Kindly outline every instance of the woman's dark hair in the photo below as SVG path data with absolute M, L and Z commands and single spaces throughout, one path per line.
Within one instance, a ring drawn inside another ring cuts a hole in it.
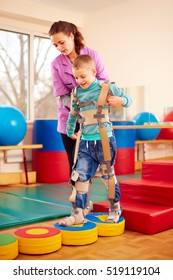
M 68 36 L 70 36 L 71 32 L 74 36 L 75 50 L 78 55 L 80 54 L 80 50 L 85 46 L 84 41 L 84 39 L 81 33 L 76 26 L 72 23 L 64 21 L 57 21 L 59 22 L 54 22 L 51 27 L 49 31 L 49 36 L 51 36 L 57 33 L 58 33 L 62 32 Z

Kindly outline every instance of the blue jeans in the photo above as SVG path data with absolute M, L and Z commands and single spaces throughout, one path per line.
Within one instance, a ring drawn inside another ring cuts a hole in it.
M 105 164 L 102 146 L 101 140 L 93 141 L 80 140 L 79 149 L 77 162 L 75 168 L 73 169 L 77 171 L 79 175 L 78 180 L 80 182 L 84 182 L 89 180 L 93 178 L 97 169 L 100 164 Z M 114 166 L 116 155 L 116 141 L 114 136 L 113 136 L 109 138 L 110 149 L 111 155 L 111 166 Z M 84 209 L 88 199 L 88 193 L 84 194 L 77 193 L 76 200 L 76 207 L 82 208 Z M 115 195 L 114 202 L 118 202 L 120 198 L 120 191 L 118 183 L 116 183 L 115 186 Z M 104 178 L 106 179 L 105 175 Z

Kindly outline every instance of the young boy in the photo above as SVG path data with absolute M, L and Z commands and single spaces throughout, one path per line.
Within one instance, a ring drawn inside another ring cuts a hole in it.
M 69 199 L 73 206 L 71 216 L 65 218 L 58 223 L 61 225 L 67 226 L 84 223 L 89 197 L 89 187 L 91 179 L 93 178 L 98 167 L 99 167 L 104 182 L 108 189 L 108 197 L 110 204 L 107 222 L 116 223 L 118 222 L 121 215 L 120 196 L 119 186 L 114 173 L 114 166 L 116 154 L 116 141 L 113 132 L 112 125 L 109 119 L 109 103 L 117 107 L 121 106 L 128 107 L 131 103 L 130 97 L 124 94 L 120 89 L 116 87 L 114 83 L 101 82 L 96 79 L 96 68 L 93 59 L 87 55 L 80 55 L 73 61 L 73 68 L 75 79 L 79 86 L 73 91 L 72 96 L 71 112 L 68 118 L 67 127 L 67 135 L 73 139 L 77 139 L 75 157 L 76 157 L 71 178 L 75 182 L 75 186 L 73 186 L 72 194 Z M 81 128 L 77 135 L 74 133 L 77 119 L 80 124 Z M 116 96 L 113 102 L 111 96 Z

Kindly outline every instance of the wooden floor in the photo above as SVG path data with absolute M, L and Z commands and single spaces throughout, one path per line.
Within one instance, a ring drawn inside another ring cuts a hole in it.
M 82 260 L 173 260 L 173 229 L 172 229 L 153 235 L 147 235 L 125 230 L 125 231 L 122 235 L 114 237 L 99 237 L 95 243 L 89 245 L 79 246 L 66 246 L 62 245 L 61 249 L 55 252 L 50 254 L 38 255 L 31 255 L 19 254 L 16 260 Z M 43 222 L 33 225 L 53 226 L 59 220 L 52 220 L 50 221 Z M 1 229 L 0 233 L 13 233 L 17 228 L 2 230 Z
M 147 235 L 136 232 L 125 230 L 124 234 L 114 237 L 99 237 L 95 243 L 89 245 L 81 246 L 66 246 L 62 245 L 61 249 L 55 252 L 50 254 L 38 255 L 31 255 L 19 254 L 16 260 L 173 260 L 173 229 L 172 229 L 153 235 Z M 53 226 L 59 220 L 57 219 L 31 225 Z M 13 228 L 1 230 L 0 229 L 0 233 L 13 233 L 19 228 L 21 228 L 21 226 Z M 20 186 L 13 185 L 9 186 L 0 186 L 0 191 L 13 189 Z

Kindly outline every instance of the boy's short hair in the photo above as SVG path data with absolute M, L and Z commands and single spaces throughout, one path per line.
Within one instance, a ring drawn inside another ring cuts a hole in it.
M 85 67 L 90 67 L 88 68 L 94 69 L 96 68 L 95 65 L 94 61 L 91 56 L 90 56 L 86 54 L 82 54 L 82 55 L 77 56 L 73 62 L 73 68 L 77 70 L 77 69 Z

